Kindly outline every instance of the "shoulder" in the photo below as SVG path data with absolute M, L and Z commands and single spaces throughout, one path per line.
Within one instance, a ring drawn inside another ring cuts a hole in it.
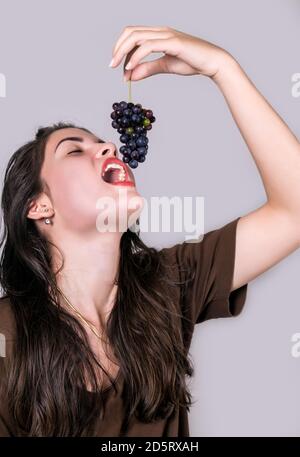
M 200 265 L 203 268 L 210 268 L 213 261 L 218 260 L 223 267 L 224 261 L 230 260 L 230 256 L 235 255 L 236 230 L 238 221 L 241 217 L 238 217 L 225 224 L 209 231 L 196 238 L 187 240 L 168 247 L 165 247 L 160 250 L 160 255 L 166 260 L 169 265 L 183 266 L 183 265 L 195 268 Z
M 241 311 L 246 298 L 247 284 L 232 292 L 232 284 L 235 261 L 236 239 L 237 226 L 240 216 L 225 224 L 213 229 L 196 238 L 181 242 L 161 250 L 161 254 L 174 269 L 177 273 L 182 283 L 186 284 L 180 298 L 182 310 L 186 310 L 194 323 L 199 323 L 212 318 L 237 316 Z M 192 279 L 186 282 L 188 278 Z

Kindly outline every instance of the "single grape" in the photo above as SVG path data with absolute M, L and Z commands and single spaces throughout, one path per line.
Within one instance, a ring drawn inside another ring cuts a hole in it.
M 122 134 L 120 137 L 120 141 L 123 143 L 127 143 L 129 139 L 129 136 L 125 134 Z
M 129 118 L 125 116 L 123 116 L 120 121 L 121 126 L 126 127 L 130 124 Z
M 141 108 L 136 105 L 132 108 L 132 112 L 135 114 L 140 114 L 142 112 Z
M 122 158 L 123 162 L 127 163 L 130 162 L 131 158 L 130 157 L 126 155 L 125 157 L 125 154 Z
M 125 109 L 127 108 L 127 102 L 123 101 L 122 100 L 119 104 L 120 109 L 124 110 Z
M 151 123 L 150 119 L 146 118 L 143 120 L 143 126 L 146 127 L 151 124 Z
M 150 119 L 151 123 L 154 123 L 156 119 L 155 116 L 152 116 Z
M 129 162 L 129 165 L 131 168 L 135 168 L 139 165 L 138 164 L 137 160 L 133 159 L 132 158 Z
M 142 136 L 141 136 L 136 140 L 136 144 L 139 148 L 141 146 L 145 146 L 146 143 L 147 145 L 146 140 L 146 138 Z
M 111 116 L 111 119 L 115 120 L 117 117 L 117 115 L 115 111 L 113 112 L 112 112 L 110 116 Z
M 119 103 L 115 102 L 112 106 L 113 109 L 116 110 L 119 108 Z
M 122 134 L 125 133 L 125 129 L 122 127 L 120 127 L 117 129 L 118 133 Z
M 133 113 L 131 109 L 125 109 L 123 112 L 124 116 L 130 117 Z
M 146 110 L 145 115 L 145 117 L 150 119 L 153 115 L 153 114 L 152 110 Z
M 141 154 L 143 155 L 139 155 L 137 159 L 139 163 L 140 162 L 141 163 L 145 161 L 146 159 L 145 155 Z
M 127 129 L 126 127 L 126 134 L 131 135 L 134 133 L 134 129 L 132 127 L 128 127 Z
M 111 124 L 114 129 L 115 127 L 115 129 L 119 127 L 119 125 L 117 121 L 113 120 Z
M 124 154 L 125 150 L 126 152 L 126 147 L 127 146 L 123 145 L 119 148 L 120 153 Z
M 133 114 L 130 119 L 132 121 L 130 122 L 137 123 L 138 123 L 140 119 L 140 116 L 137 114 Z
M 139 153 L 139 155 L 146 155 L 147 153 L 147 148 L 146 150 L 145 146 L 140 146 L 142 147 L 138 147 L 137 150 Z
M 135 141 L 131 140 L 127 143 L 127 146 L 132 150 L 134 150 L 136 147 L 137 146 Z

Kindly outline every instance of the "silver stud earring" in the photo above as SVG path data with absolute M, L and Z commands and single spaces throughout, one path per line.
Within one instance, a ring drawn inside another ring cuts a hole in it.
M 51 224 L 51 220 L 48 218 L 45 219 L 45 224 Z

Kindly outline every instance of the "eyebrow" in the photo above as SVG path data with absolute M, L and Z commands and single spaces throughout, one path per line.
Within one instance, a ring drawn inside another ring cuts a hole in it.
M 81 137 L 77 137 L 75 136 L 73 137 L 67 137 L 60 140 L 57 145 L 55 149 L 55 153 L 61 143 L 65 141 L 77 141 L 82 142 L 85 140 Z M 96 138 L 95 144 L 96 143 L 105 143 L 105 141 L 100 138 Z

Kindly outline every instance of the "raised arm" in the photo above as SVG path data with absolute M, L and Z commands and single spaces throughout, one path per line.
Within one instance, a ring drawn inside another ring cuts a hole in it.
M 268 199 L 264 205 L 240 218 L 237 227 L 236 252 L 234 274 L 232 290 L 251 280 L 294 251 L 300 246 L 300 143 L 288 127 L 250 80 L 236 60 L 230 54 L 224 54 L 224 59 L 217 72 L 212 78 L 223 94 L 233 117 L 250 151 L 261 176 Z

